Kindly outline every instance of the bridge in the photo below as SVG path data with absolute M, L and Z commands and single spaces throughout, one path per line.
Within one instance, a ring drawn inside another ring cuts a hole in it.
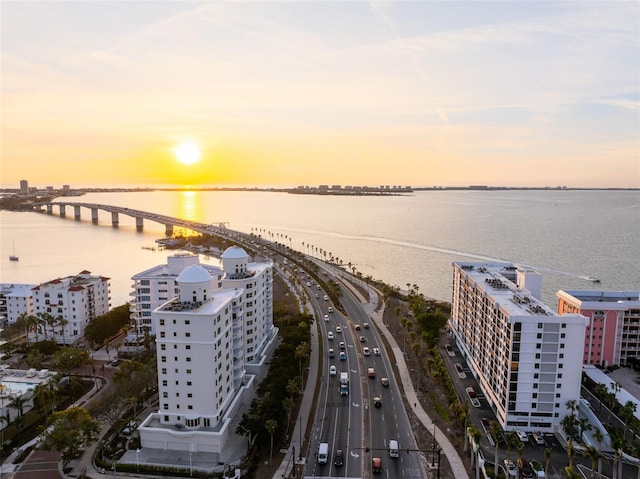
M 227 223 L 223 222 L 215 224 L 208 224 L 185 220 L 129 208 L 115 206 L 90 203 L 64 202 L 45 202 L 34 204 L 34 211 L 54 215 L 54 208 L 58 208 L 59 216 L 63 218 L 67 216 L 67 209 L 73 209 L 74 219 L 79 220 L 81 219 L 82 208 L 90 210 L 92 223 L 97 224 L 99 219 L 99 212 L 100 210 L 110 213 L 112 226 L 118 227 L 120 215 L 125 215 L 135 219 L 136 228 L 139 232 L 143 230 L 144 220 L 153 221 L 164 225 L 166 236 L 172 236 L 175 227 L 180 227 L 194 231 L 203 234 L 210 234 L 219 233 L 226 228 Z

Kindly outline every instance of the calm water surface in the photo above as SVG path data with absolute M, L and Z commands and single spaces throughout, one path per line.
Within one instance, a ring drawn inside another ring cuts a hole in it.
M 417 284 L 425 295 L 448 302 L 451 298 L 451 262 L 459 260 L 497 259 L 532 266 L 543 274 L 543 300 L 555 309 L 555 292 L 560 289 L 640 290 L 640 195 L 634 191 L 512 191 L 432 191 L 392 197 L 355 197 L 298 195 L 264 192 L 202 192 L 94 193 L 68 200 L 123 206 L 206 223 L 228 222 L 229 228 L 245 232 L 257 231 L 290 237 L 290 246 L 299 250 L 310 244 L 353 264 L 364 274 L 404 288 L 407 283 Z M 136 233 L 132 217 L 120 216 L 120 228 L 112 228 L 109 214 L 101 212 L 99 225 L 91 225 L 89 210 L 82 208 L 83 221 L 43 214 L 0 212 L 2 250 L 0 282 L 36 283 L 86 270 L 111 278 L 113 305 L 128 301 L 132 275 L 166 261 L 167 253 L 144 250 L 142 246 L 153 246 L 156 238 L 164 236 L 164 228 L 158 224 L 146 221 L 144 233 Z M 20 262 L 8 261 L 14 243 Z M 592 275 L 602 279 L 599 284 L 584 279 Z M 214 258 L 203 258 L 204 262 L 217 263 Z

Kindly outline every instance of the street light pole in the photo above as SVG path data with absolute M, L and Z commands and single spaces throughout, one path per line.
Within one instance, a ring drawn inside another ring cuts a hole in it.
M 139 472 L 139 458 L 140 448 L 139 448 L 137 449 L 136 450 L 136 458 L 137 472 Z

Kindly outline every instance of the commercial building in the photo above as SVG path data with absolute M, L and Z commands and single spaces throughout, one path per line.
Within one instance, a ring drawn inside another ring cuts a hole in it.
M 48 324 L 42 324 L 37 328 L 48 338 L 60 344 L 71 344 L 82 339 L 84 335 L 84 330 L 89 322 L 99 316 L 106 314 L 110 308 L 110 293 L 109 278 L 98 276 L 92 276 L 90 272 L 85 270 L 76 275 L 57 279 L 35 286 L 32 290 L 34 307 L 33 312 L 35 316 L 47 314 L 57 320 Z M 38 339 L 44 339 L 41 334 Z M 35 336 L 29 339 L 35 340 Z
M 193 264 L 184 269 L 175 279 L 177 295 L 153 311 L 151 315 L 156 336 L 159 395 L 159 410 L 145 419 L 139 428 L 142 448 L 214 454 L 220 454 L 234 430 L 230 427 L 232 422 L 251 401 L 256 386 L 266 373 L 266 361 L 276 343 L 278 329 L 273 326 L 272 303 L 272 263 L 250 263 L 247 253 L 241 248 L 233 246 L 222 254 L 223 272 L 221 279 L 201 265 Z
M 625 366 L 631 358 L 640 358 L 640 291 L 565 291 L 561 290 L 556 293 L 558 300 L 558 313 L 562 315 L 569 314 L 580 314 L 588 318 L 588 322 L 583 345 L 583 363 L 601 367 L 614 366 Z
M 460 350 L 464 356 L 486 399 L 494 410 L 498 421 L 505 430 L 517 430 L 553 432 L 569 412 L 566 406 L 567 401 L 579 399 L 582 364 L 582 344 L 587 319 L 579 314 L 558 315 L 540 301 L 541 287 L 541 276 L 534 271 L 522 269 L 510 263 L 474 262 L 454 262 L 453 267 L 453 295 L 450 328 Z

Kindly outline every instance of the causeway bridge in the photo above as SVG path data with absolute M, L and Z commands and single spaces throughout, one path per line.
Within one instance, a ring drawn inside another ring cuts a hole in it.
M 153 221 L 164 225 L 166 236 L 172 236 L 175 227 L 180 227 L 194 231 L 203 234 L 219 234 L 222 230 L 226 229 L 226 223 L 208 224 L 185 220 L 129 208 L 109 205 L 90 203 L 66 202 L 46 202 L 34 204 L 34 211 L 54 215 L 54 209 L 57 208 L 59 216 L 63 218 L 67 216 L 67 210 L 72 210 L 75 219 L 80 221 L 83 208 L 90 211 L 92 223 L 97 224 L 99 219 L 99 211 L 104 211 L 111 214 L 111 223 L 113 227 L 118 227 L 119 223 L 120 215 L 126 215 L 135 219 L 135 223 L 137 231 L 143 231 L 144 220 Z

